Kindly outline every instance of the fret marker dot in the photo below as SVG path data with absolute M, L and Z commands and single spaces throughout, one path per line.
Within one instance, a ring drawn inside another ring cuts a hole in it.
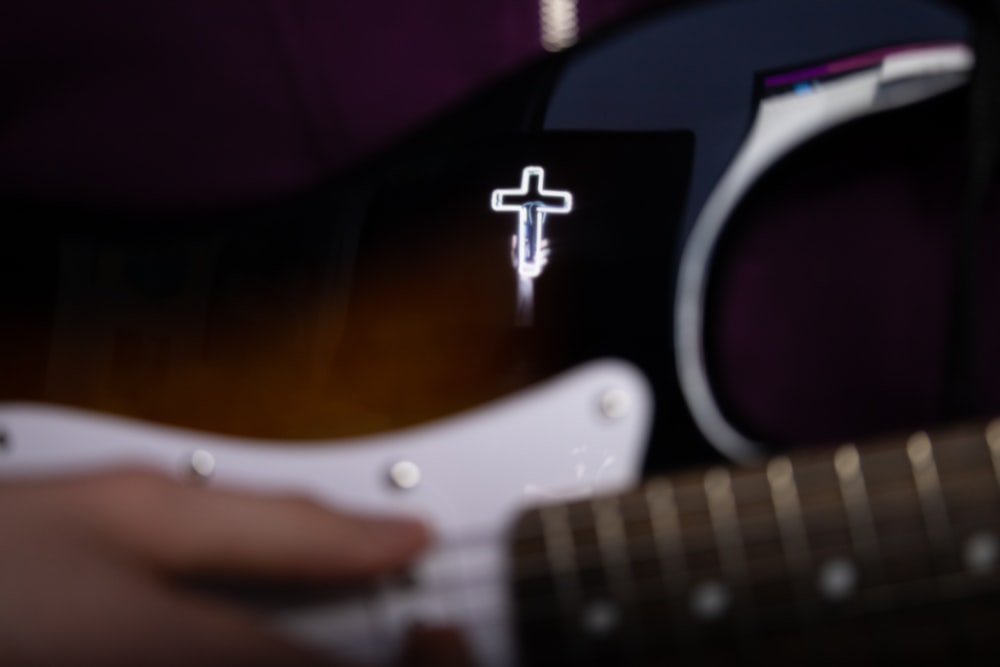
M 844 558 L 835 558 L 825 562 L 820 569 L 818 584 L 821 593 L 830 600 L 839 601 L 848 598 L 855 592 L 858 581 L 858 572 L 856 566 L 850 561 Z
M 698 619 L 709 621 L 716 620 L 722 617 L 728 609 L 731 601 L 731 596 L 727 587 L 718 581 L 709 581 L 699 584 L 691 593 L 691 611 Z
M 620 615 L 616 605 L 606 600 L 596 600 L 587 605 L 583 612 L 582 619 L 582 626 L 588 634 L 601 637 L 606 636 L 615 631 L 620 622 Z
M 964 564 L 968 570 L 980 573 L 990 571 L 995 567 L 1000 559 L 1000 541 L 993 533 L 981 532 L 973 535 L 967 540 L 964 546 Z

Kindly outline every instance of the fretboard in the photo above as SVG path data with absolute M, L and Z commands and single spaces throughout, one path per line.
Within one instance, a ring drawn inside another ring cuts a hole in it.
M 901 439 L 774 459 L 757 468 L 718 468 L 654 480 L 628 494 L 542 508 L 521 517 L 512 539 L 512 582 L 522 652 L 526 664 L 655 664 L 755 658 L 773 664 L 880 662 L 892 658 L 919 662 L 969 660 L 991 642 L 1000 610 L 993 597 L 1000 585 L 1000 420 L 989 425 L 929 435 L 921 432 Z

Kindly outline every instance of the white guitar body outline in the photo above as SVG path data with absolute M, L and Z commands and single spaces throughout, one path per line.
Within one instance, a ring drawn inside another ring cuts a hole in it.
M 376 436 L 308 444 L 218 436 L 73 409 L 36 404 L 0 403 L 0 424 L 9 445 L 0 451 L 0 477 L 53 476 L 138 464 L 172 474 L 202 473 L 212 484 L 268 492 L 303 492 L 335 507 L 364 512 L 414 515 L 426 520 L 436 533 L 436 545 L 415 565 L 410 586 L 385 584 L 375 597 L 278 613 L 276 623 L 297 638 L 342 656 L 365 661 L 391 661 L 403 635 L 414 621 L 453 624 L 464 632 L 479 666 L 510 665 L 516 662 L 507 590 L 505 538 L 509 524 L 524 509 L 547 502 L 620 491 L 637 483 L 654 410 L 651 388 L 638 369 L 622 361 L 600 359 L 477 409 L 429 424 Z

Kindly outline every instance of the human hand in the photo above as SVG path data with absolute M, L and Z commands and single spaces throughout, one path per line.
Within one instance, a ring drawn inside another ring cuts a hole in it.
M 330 661 L 278 634 L 254 613 L 183 586 L 183 581 L 221 576 L 256 581 L 351 583 L 400 570 L 426 546 L 429 536 L 421 524 L 406 520 L 376 520 L 338 514 L 305 499 L 269 497 L 186 485 L 146 471 L 122 471 L 75 478 L 0 483 L 0 664 L 10 667 L 22 665 L 326 665 Z

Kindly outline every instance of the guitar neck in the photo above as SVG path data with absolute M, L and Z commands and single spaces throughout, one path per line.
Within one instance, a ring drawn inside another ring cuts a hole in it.
M 922 432 L 901 439 L 773 459 L 761 467 L 735 470 L 716 468 L 653 481 L 628 494 L 542 508 L 521 517 L 511 542 L 513 594 L 525 663 L 547 665 L 559 660 L 587 664 L 608 664 L 608 659 L 627 659 L 631 665 L 698 657 L 698 661 L 757 655 L 770 663 L 844 660 L 861 661 L 908 657 L 923 662 L 971 655 L 996 626 L 997 606 L 990 603 L 1000 581 L 1000 427 L 1000 422 L 932 435 Z

